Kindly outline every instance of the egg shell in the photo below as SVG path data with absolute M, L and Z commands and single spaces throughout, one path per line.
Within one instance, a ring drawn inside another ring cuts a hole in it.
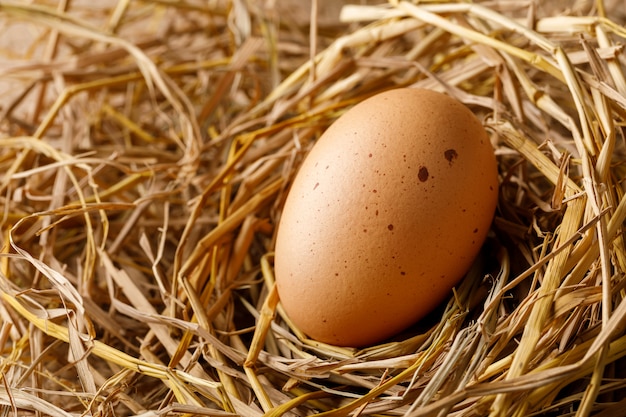
M 364 346 L 379 342 L 396 334 L 422 318 L 443 301 L 468 270 L 484 242 L 493 218 L 498 194 L 497 164 L 488 135 L 476 116 L 460 102 L 444 94 L 424 89 L 401 88 L 380 93 L 357 104 L 333 123 L 318 140 L 300 167 L 286 199 L 277 233 L 275 251 L 275 274 L 280 301 L 291 321 L 309 337 L 327 343 L 345 346 Z

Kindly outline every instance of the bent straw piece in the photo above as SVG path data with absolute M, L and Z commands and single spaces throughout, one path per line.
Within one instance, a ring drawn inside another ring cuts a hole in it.
M 421 21 L 403 19 L 405 20 L 393 20 L 380 25 L 375 24 L 359 30 L 347 36 L 341 37 L 328 48 L 316 56 L 316 64 L 315 69 L 318 74 L 322 75 L 327 73 L 340 62 L 345 50 L 358 46 L 375 44 L 404 34 L 415 30 L 423 25 Z
M 306 76 L 315 69 L 316 73 L 314 84 L 319 82 L 319 78 L 331 73 L 344 56 L 343 50 L 389 39 L 411 31 L 423 25 L 423 22 L 403 20 L 400 21 L 391 21 L 386 24 L 379 27 L 360 29 L 351 34 L 339 38 L 327 48 L 317 54 L 313 60 L 309 60 L 292 73 L 274 90 L 270 93 L 267 97 L 258 107 L 259 110 L 270 105 L 275 102 L 282 96 L 290 96 L 286 93 L 299 82 L 305 80 L 310 81 Z M 301 86 L 296 88 L 301 92 L 309 88 L 309 84 L 305 81 Z

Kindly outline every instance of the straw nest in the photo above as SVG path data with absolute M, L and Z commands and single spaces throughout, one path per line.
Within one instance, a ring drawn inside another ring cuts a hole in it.
M 624 359 L 626 352 L 625 260 L 623 226 L 626 214 L 624 129 L 626 107 L 624 8 L 600 1 L 560 5 L 521 0 L 474 2 L 401 2 L 343 7 L 339 20 L 330 2 L 313 3 L 305 9 L 296 2 L 193 1 L 112 1 L 90 2 L 0 3 L 2 38 L 0 142 L 1 271 L 0 400 L 3 415 L 242 415 L 375 415 L 432 416 L 626 415 Z M 272 281 L 273 237 L 290 180 L 317 137 L 338 115 L 363 98 L 396 86 L 419 86 L 446 92 L 472 107 L 492 135 L 500 170 L 500 202 L 482 258 L 433 317 L 387 343 L 359 350 L 325 345 L 306 339 L 284 316 Z

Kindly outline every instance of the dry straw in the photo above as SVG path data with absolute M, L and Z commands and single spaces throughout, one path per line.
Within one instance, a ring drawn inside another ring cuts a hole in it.
M 528 0 L 462 2 L 404 2 L 338 7 L 335 1 L 315 1 L 305 12 L 299 2 L 108 0 L 95 5 L 80 1 L 0 2 L 0 89 L 1 326 L 0 405 L 3 415 L 210 415 L 441 416 L 626 415 L 626 327 L 624 225 L 626 78 L 624 11 L 619 2 L 544 2 Z M 500 169 L 500 200 L 493 228 L 482 255 L 445 305 L 424 322 L 386 343 L 360 350 L 326 345 L 307 339 L 284 315 L 273 282 L 273 237 L 289 183 L 314 139 L 341 113 L 365 97 L 396 86 L 424 87 L 446 92 L 467 104 L 482 118 L 492 137 Z

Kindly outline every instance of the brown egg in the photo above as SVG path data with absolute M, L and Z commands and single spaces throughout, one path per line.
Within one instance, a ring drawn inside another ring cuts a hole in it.
M 343 346 L 365 346 L 389 338 L 425 316 L 450 295 L 451 289 L 464 276 L 478 253 L 490 227 L 496 206 L 498 185 L 496 160 L 488 135 L 475 115 L 461 103 L 443 94 L 427 90 L 404 88 L 384 92 L 359 103 L 332 124 L 313 147 L 297 174 L 287 197 L 278 230 L 275 252 L 275 274 L 281 303 L 292 322 L 310 337 L 320 341 Z

